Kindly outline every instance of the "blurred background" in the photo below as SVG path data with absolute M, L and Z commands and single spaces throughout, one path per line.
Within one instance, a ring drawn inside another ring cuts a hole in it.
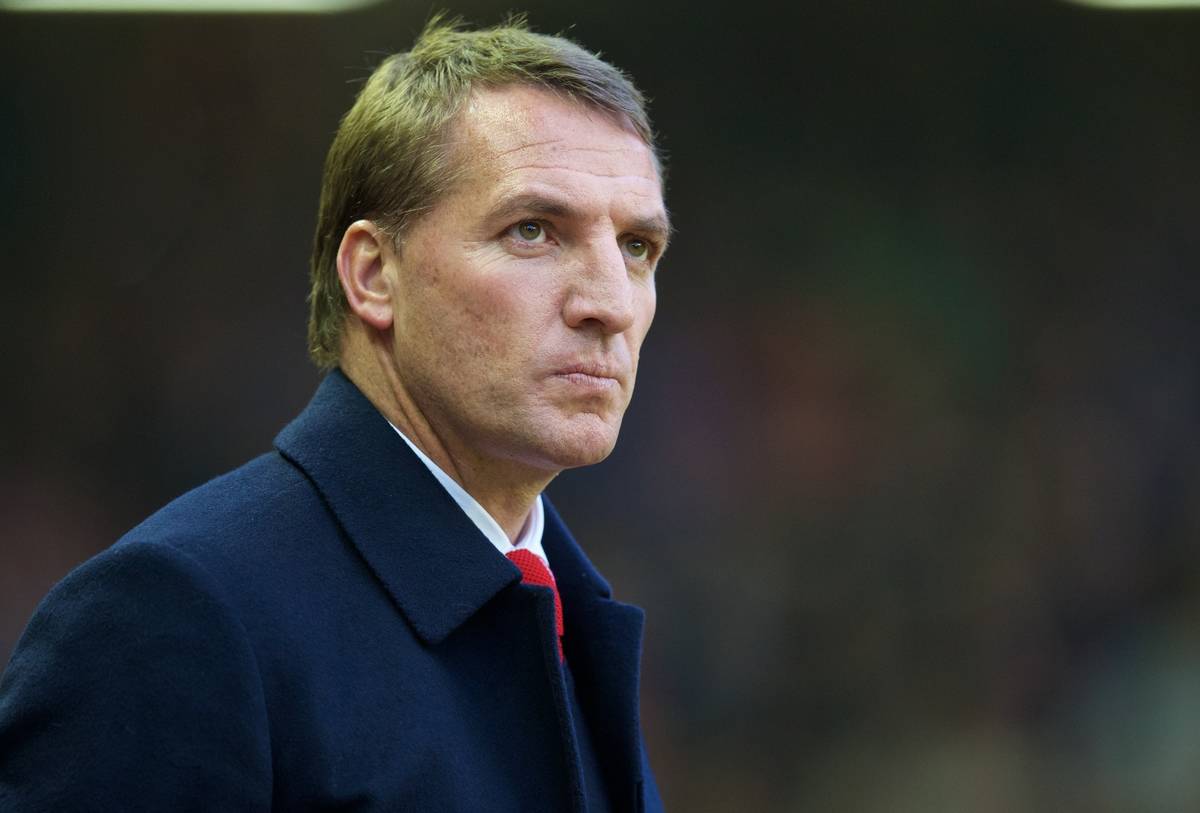
M 660 306 L 620 445 L 606 464 L 562 475 L 549 491 L 621 598 L 648 609 L 643 722 L 667 806 L 674 811 L 1180 811 L 1200 809 L 1200 405 L 1197 192 L 1200 188 L 1200 12 L 1113 13 L 1044 0 L 848 0 L 749 5 L 538 0 L 524 4 L 537 31 L 564 32 L 632 73 L 648 94 L 670 163 L 668 199 L 679 233 L 659 275 Z M 0 664 L 50 585 L 171 498 L 269 448 L 273 436 L 306 402 L 320 378 L 305 356 L 307 261 L 324 152 L 356 89 L 382 54 L 407 48 L 434 5 L 387 2 L 340 16 L 0 15 L 0 343 L 6 359 L 0 427 Z M 498 23 L 508 3 L 467 0 L 449 7 L 480 24 Z

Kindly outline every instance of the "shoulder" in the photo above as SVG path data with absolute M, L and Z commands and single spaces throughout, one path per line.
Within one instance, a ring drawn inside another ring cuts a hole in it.
M 209 616 L 208 625 L 233 639 L 247 639 L 253 648 L 271 648 L 281 620 L 291 627 L 308 615 L 307 598 L 320 583 L 346 584 L 346 574 L 357 574 L 364 569 L 343 539 L 339 524 L 305 474 L 277 453 L 270 452 L 169 502 L 109 547 L 68 574 L 40 604 L 21 642 L 72 640 L 85 630 L 97 643 L 132 629 L 153 635 L 146 627 L 161 623 L 166 628 L 196 627 L 198 619 Z M 94 630 L 81 619 L 121 619 L 119 624 Z
M 113 547 L 82 564 L 55 586 L 42 602 L 28 626 L 5 676 L 46 659 L 58 660 L 68 652 L 94 663 L 93 658 L 130 657 L 133 643 L 148 652 L 165 643 L 172 650 L 184 649 L 179 630 L 187 630 L 201 637 L 239 640 L 244 638 L 219 586 L 207 571 L 188 555 L 169 546 L 133 542 Z M 202 619 L 206 623 L 179 625 L 181 618 Z M 187 648 L 203 648 L 198 641 L 190 641 Z M 64 674 L 58 677 L 73 680 L 79 677 Z
M 117 557 L 125 547 L 138 551 L 158 550 L 158 556 L 183 556 L 197 565 L 235 594 L 240 586 L 253 591 L 255 579 L 283 580 L 309 557 L 340 549 L 338 523 L 307 476 L 275 451 L 264 455 L 177 498 L 130 531 L 110 550 Z
M 266 708 L 256 656 L 250 639 L 220 584 L 192 557 L 173 546 L 134 541 L 113 547 L 74 570 L 45 598 L 26 629 L 0 682 L 0 796 L 15 810 L 66 809 L 199 809 L 183 802 L 194 789 L 196 765 L 222 800 L 269 799 L 269 748 Z M 130 773 L 126 766 L 137 764 L 143 770 Z
M 298 520 L 307 512 L 321 510 L 320 499 L 303 473 L 276 452 L 263 455 L 180 496 L 153 514 L 123 537 L 119 544 L 131 541 L 156 542 L 177 546 L 192 544 L 198 539 L 260 534 L 289 519 Z
M 338 557 L 337 527 L 304 474 L 275 452 L 260 457 L 177 498 L 126 534 L 115 544 L 69 573 L 44 599 L 25 630 L 0 683 L 0 794 L 15 810 L 75 807 L 76 791 L 98 792 L 107 800 L 96 809 L 244 809 L 270 797 L 270 741 L 262 657 L 277 645 L 273 619 L 292 617 L 296 606 L 278 598 L 304 595 L 295 584 L 313 548 Z M 202 803 L 185 802 L 199 775 L 209 788 Z M 122 765 L 141 764 L 155 779 L 142 783 Z

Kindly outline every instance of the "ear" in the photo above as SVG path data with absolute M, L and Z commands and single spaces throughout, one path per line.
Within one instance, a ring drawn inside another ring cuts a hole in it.
M 389 329 L 393 322 L 392 291 L 384 272 L 384 262 L 389 253 L 391 237 L 369 220 L 357 220 L 349 226 L 343 236 L 337 255 L 337 270 L 350 310 L 366 324 L 379 330 Z

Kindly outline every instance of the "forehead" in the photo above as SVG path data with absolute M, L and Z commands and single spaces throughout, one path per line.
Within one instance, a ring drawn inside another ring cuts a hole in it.
M 575 102 L 548 90 L 528 86 L 514 85 L 474 91 L 451 130 L 451 143 L 465 173 L 459 189 L 474 195 L 498 195 L 528 186 L 549 186 L 580 199 L 631 207 L 657 215 L 663 210 L 661 181 L 653 153 L 632 128 L 606 112 Z

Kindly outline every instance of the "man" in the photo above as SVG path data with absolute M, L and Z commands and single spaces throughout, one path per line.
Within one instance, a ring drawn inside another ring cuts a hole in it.
M 341 125 L 327 159 L 312 267 L 311 352 L 330 371 L 308 408 L 276 438 L 276 450 L 176 500 L 59 584 L 33 617 L 0 685 L 0 810 L 410 810 L 425 811 L 641 810 L 662 808 L 640 741 L 637 702 L 642 612 L 616 601 L 540 492 L 561 470 L 601 461 L 612 449 L 634 384 L 640 347 L 655 312 L 654 271 L 669 236 L 659 163 L 640 95 L 620 72 L 566 40 L 531 34 L 518 24 L 477 32 L 434 21 L 409 52 L 388 58 L 370 78 Z

